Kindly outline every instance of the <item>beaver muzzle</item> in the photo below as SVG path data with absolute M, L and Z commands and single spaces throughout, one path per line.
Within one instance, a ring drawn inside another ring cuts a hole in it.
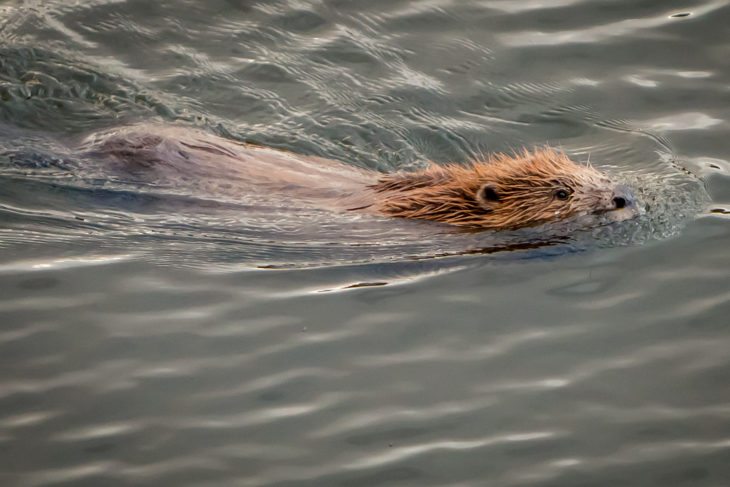
M 634 196 L 631 190 L 627 186 L 621 185 L 617 185 L 613 192 L 612 200 L 613 208 L 619 210 L 632 207 L 636 205 Z
M 640 214 L 635 195 L 630 188 L 624 185 L 616 185 L 610 195 L 610 200 L 606 202 L 606 206 L 593 213 L 598 214 L 602 214 L 609 218 L 613 222 L 623 221 L 635 218 Z

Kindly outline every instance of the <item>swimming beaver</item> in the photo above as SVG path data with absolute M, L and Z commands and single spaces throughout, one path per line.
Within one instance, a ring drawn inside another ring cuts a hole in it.
M 497 154 L 467 165 L 431 165 L 424 170 L 384 175 L 376 172 L 352 167 L 335 161 L 237 142 L 194 129 L 168 126 L 135 126 L 92 135 L 82 143 L 88 154 L 109 161 L 117 168 L 132 174 L 143 174 L 161 184 L 178 186 L 183 184 L 216 196 L 237 198 L 253 196 L 284 206 L 308 205 L 321 208 L 367 212 L 388 216 L 435 221 L 472 229 L 514 229 L 584 215 L 609 215 L 612 220 L 622 220 L 636 216 L 636 206 L 631 192 L 594 168 L 574 163 L 563 153 L 546 147 L 513 155 Z

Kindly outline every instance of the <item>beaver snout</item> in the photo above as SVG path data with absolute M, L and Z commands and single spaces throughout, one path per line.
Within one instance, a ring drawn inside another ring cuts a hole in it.
M 635 199 L 633 194 L 629 188 L 623 185 L 618 185 L 613 192 L 612 202 L 615 209 L 622 209 L 634 206 L 635 204 Z
M 626 186 L 622 185 L 618 185 L 612 190 L 611 199 L 609 205 L 609 210 L 602 213 L 608 217 L 610 222 L 618 222 L 632 219 L 640 215 L 640 211 L 639 206 L 635 196 L 632 190 Z

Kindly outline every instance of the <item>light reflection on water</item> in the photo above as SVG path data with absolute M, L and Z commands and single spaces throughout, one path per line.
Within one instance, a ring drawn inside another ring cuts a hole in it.
M 730 400 L 727 389 L 728 241 L 727 208 L 730 204 L 726 135 L 725 3 L 707 1 L 692 5 L 604 5 L 577 0 L 554 2 L 244 2 L 238 1 L 146 3 L 126 1 L 5 3 L 0 9 L 0 446 L 0 480 L 3 485 L 275 485 L 722 486 L 728 479 Z M 548 143 L 619 176 L 636 189 L 645 211 L 637 220 L 577 231 L 571 226 L 500 234 L 456 233 L 435 225 L 279 208 L 220 198 L 111 177 L 104 169 L 68 148 L 90 132 L 139 121 L 191 125 L 221 135 L 385 171 L 419 168 L 426 160 L 462 162 L 480 153 Z

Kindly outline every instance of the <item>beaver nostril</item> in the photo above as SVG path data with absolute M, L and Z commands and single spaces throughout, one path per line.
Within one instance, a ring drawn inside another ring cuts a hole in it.
M 625 208 L 627 203 L 625 198 L 618 196 L 613 198 L 613 202 L 616 209 L 621 209 Z

